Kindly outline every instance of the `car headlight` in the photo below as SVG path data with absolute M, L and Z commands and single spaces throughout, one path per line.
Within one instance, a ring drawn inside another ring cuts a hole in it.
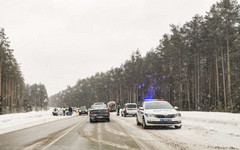
M 145 114 L 147 118 L 148 117 L 155 117 L 155 115 L 153 114 Z

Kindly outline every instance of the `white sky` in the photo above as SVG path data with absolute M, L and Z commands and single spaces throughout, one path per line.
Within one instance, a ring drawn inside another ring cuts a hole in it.
M 65 89 L 69 85 L 73 86 L 78 80 L 88 77 L 100 71 L 106 71 L 114 67 L 118 67 L 128 59 L 133 51 L 139 48 L 143 56 L 153 47 L 157 46 L 164 33 L 169 33 L 170 29 L 169 24 L 183 25 L 186 21 L 190 21 L 195 14 L 205 15 L 205 12 L 210 10 L 210 6 L 216 2 L 216 0 L 37 0 L 0 0 L 0 27 L 4 28 L 14 50 L 14 54 L 21 67 L 26 83 L 42 83 L 46 85 L 49 96 Z

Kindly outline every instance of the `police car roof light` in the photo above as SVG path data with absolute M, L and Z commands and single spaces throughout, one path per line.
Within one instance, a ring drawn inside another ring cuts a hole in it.
M 145 102 L 150 101 L 164 101 L 164 99 L 144 99 Z

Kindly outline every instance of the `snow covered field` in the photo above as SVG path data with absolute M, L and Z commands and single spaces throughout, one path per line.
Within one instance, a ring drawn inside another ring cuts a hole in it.
M 49 122 L 69 117 L 71 116 L 53 116 L 52 113 L 52 108 L 46 111 L 37 111 L 39 112 L 34 111 L 25 113 L 20 113 L 10 114 L 0 115 L 0 134 L 2 134 L 18 130 L 33 126 Z

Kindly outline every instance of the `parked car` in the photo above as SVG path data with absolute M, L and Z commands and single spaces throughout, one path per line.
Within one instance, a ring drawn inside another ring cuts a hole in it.
M 130 115 L 135 116 L 137 113 L 137 104 L 135 103 L 128 103 L 124 104 L 121 110 L 121 116 L 127 117 L 125 116 Z
M 144 129 L 148 127 L 149 126 L 173 126 L 177 129 L 180 129 L 182 126 L 181 119 L 181 115 L 177 110 L 176 111 L 177 107 L 173 107 L 171 104 L 166 101 L 158 99 L 153 99 L 143 102 L 143 107 L 139 107 L 139 110 L 137 114 L 136 119 L 137 125 L 142 125 Z
M 81 106 L 83 107 L 80 107 L 78 111 L 79 111 L 79 115 L 86 114 L 88 115 L 88 111 L 86 106 Z
M 116 111 L 116 102 L 114 101 L 109 101 L 107 105 L 110 112 Z
M 89 110 L 89 115 L 90 123 L 97 121 L 106 121 L 110 122 L 110 116 L 109 109 L 108 109 L 106 104 L 101 104 L 103 105 L 92 105 L 90 109 Z
M 53 116 L 62 116 L 63 115 L 63 111 L 62 108 L 54 108 L 52 112 Z

